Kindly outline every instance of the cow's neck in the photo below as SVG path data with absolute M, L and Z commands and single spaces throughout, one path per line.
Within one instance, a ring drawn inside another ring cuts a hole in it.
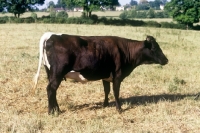
M 142 59 L 143 61 L 142 57 L 143 59 L 142 55 L 141 50 L 143 46 L 142 47 L 141 43 L 140 43 L 133 45 L 129 45 L 129 51 L 126 53 L 129 53 L 129 57 L 128 60 L 129 64 L 132 64 L 133 68 L 134 68 L 142 64 Z

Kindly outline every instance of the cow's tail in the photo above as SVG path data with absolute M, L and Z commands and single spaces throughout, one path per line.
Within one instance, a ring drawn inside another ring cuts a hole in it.
M 34 84 L 33 89 L 35 90 L 36 89 L 39 77 L 41 67 L 43 59 L 44 53 L 44 45 L 47 40 L 48 38 L 49 40 L 49 37 L 53 34 L 50 32 L 46 32 L 46 34 L 45 32 L 41 38 L 40 37 L 39 48 L 39 59 L 37 72 L 33 80 L 34 80 Z

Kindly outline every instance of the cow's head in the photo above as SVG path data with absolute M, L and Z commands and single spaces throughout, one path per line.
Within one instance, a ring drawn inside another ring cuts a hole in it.
M 161 49 L 156 41 L 154 37 L 150 36 L 147 36 L 146 40 L 144 42 L 143 56 L 144 58 L 142 59 L 146 60 L 143 62 L 146 64 L 150 64 L 152 63 L 164 65 L 168 63 L 168 59 L 166 57 L 163 53 Z

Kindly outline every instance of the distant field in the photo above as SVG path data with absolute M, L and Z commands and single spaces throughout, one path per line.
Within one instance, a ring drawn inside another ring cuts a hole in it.
M 199 133 L 200 129 L 200 100 L 194 100 L 194 95 L 200 92 L 200 44 L 200 32 L 196 31 L 154 28 L 150 28 L 123 26 L 85 25 L 55 24 L 0 24 L 0 87 L 0 132 L 3 133 L 93 133 L 171 133 Z M 153 35 L 157 40 L 169 60 L 169 64 L 165 66 L 155 65 L 143 65 L 136 68 L 121 84 L 120 96 L 124 112 L 120 114 L 115 110 L 113 91 L 109 96 L 110 102 L 110 106 L 106 108 L 102 107 L 104 96 L 103 87 L 101 81 L 89 82 L 85 84 L 75 83 L 71 80 L 63 81 L 57 92 L 57 97 L 62 113 L 58 116 L 51 116 L 47 115 L 47 96 L 46 91 L 47 81 L 44 68 L 42 67 L 38 86 L 36 91 L 32 90 L 33 83 L 32 80 L 37 69 L 38 59 L 38 45 L 41 35 L 47 31 L 79 35 L 110 35 L 124 37 L 132 39 L 143 40 L 149 35 Z
M 155 18 L 151 19 L 134 19 L 136 20 L 149 21 L 163 22 L 172 22 L 174 21 L 170 18 Z
M 114 11 L 110 11 L 102 12 L 104 11 L 99 11 L 97 12 L 92 12 L 92 14 L 95 14 L 99 16 L 116 17 L 118 17 L 121 12 Z M 82 13 L 80 12 L 68 12 L 69 17 L 80 17 Z M 45 16 L 49 15 L 49 12 L 37 12 L 35 13 L 39 16 L 37 17 Z M 21 17 L 30 17 L 31 16 L 31 12 L 27 12 L 23 14 L 22 13 Z M 0 18 L 2 16 L 14 16 L 14 15 L 10 13 L 6 13 L 4 14 L 0 14 Z
M 100 17 L 104 16 L 107 17 L 119 18 L 119 15 L 123 12 L 119 11 L 110 11 L 102 12 L 104 11 L 99 11 L 97 12 L 92 12 L 92 14 L 95 14 L 99 16 Z M 160 19 L 155 18 L 157 19 L 135 19 L 138 20 L 150 21 L 165 22 L 170 22 L 174 21 L 170 18 L 166 18 Z M 68 12 L 69 17 L 79 17 L 81 16 L 81 12 Z M 40 17 L 49 15 L 49 12 L 36 12 L 37 16 Z M 31 12 L 27 12 L 21 15 L 22 18 L 26 17 L 30 17 L 31 16 Z M 5 13 L 7 14 L 0 14 L 0 17 L 5 16 L 14 16 L 14 15 L 10 13 Z

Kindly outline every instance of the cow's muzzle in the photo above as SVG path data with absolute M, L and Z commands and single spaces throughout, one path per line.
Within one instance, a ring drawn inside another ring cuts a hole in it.
M 168 63 L 168 59 L 167 58 L 163 60 L 162 60 L 160 64 L 163 65 L 169 64 Z

